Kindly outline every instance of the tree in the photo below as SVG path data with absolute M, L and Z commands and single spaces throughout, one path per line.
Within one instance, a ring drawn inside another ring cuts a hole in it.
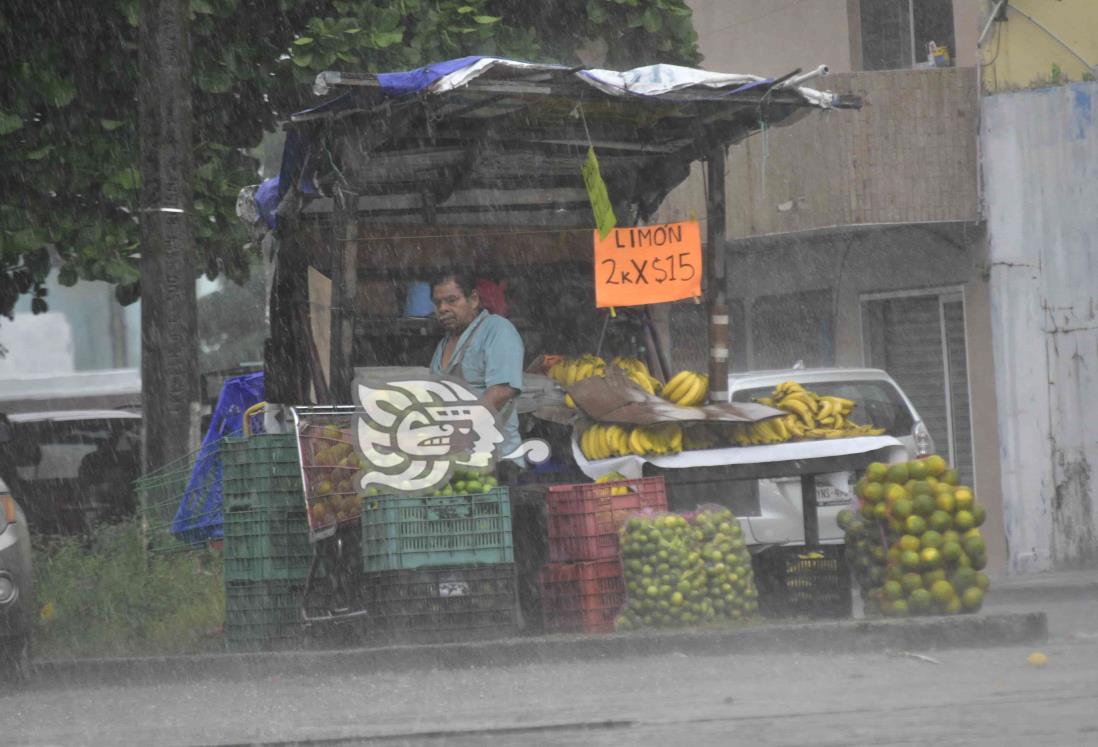
M 185 455 L 197 438 L 199 427 L 199 379 L 197 352 L 197 320 L 192 221 L 189 217 L 193 208 L 193 164 L 190 26 L 186 0 L 141 0 L 140 12 L 138 110 L 140 186 L 138 217 L 142 277 L 150 291 L 141 307 L 142 353 L 142 408 L 144 416 L 144 461 L 147 468 L 156 468 Z
M 247 151 L 291 112 L 313 103 L 310 86 L 318 70 L 376 71 L 403 69 L 467 54 L 489 54 L 579 64 L 576 50 L 589 40 L 602 40 L 609 68 L 657 61 L 694 65 L 698 60 L 690 12 L 681 0 L 189 0 L 193 54 L 194 208 L 192 227 L 198 255 L 194 266 L 212 278 L 223 272 L 238 282 L 247 275 L 246 238 L 234 216 L 238 188 L 255 180 L 255 166 Z M 43 282 L 50 269 L 49 246 L 60 260 L 60 283 L 70 285 L 82 278 L 116 282 L 118 299 L 125 304 L 139 297 L 137 197 L 139 189 L 136 96 L 138 77 L 138 0 L 56 1 L 10 0 L 0 5 L 0 75 L 6 83 L 0 91 L 0 262 L 0 314 L 10 315 L 19 295 L 32 293 L 35 313 L 48 308 Z

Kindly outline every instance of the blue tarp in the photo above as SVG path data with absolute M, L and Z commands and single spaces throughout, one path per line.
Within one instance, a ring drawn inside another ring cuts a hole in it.
M 389 97 L 396 97 L 418 93 L 447 75 L 469 66 L 485 58 L 482 56 L 469 56 L 461 58 L 444 61 L 413 70 L 407 71 L 378 74 L 378 81 L 381 88 Z
M 219 445 L 223 437 L 241 434 L 243 429 L 243 415 L 246 410 L 264 399 L 264 386 L 263 371 L 226 379 L 224 383 L 207 433 L 204 439 L 179 507 L 172 522 L 171 533 L 187 543 L 196 543 L 222 537 L 223 514 L 222 509 L 222 483 L 223 471 Z

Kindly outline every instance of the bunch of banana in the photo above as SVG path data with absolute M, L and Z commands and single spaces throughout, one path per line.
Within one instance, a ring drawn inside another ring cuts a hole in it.
M 680 425 L 672 423 L 663 423 L 646 426 L 641 426 L 633 429 L 629 437 L 629 443 L 633 453 L 640 455 L 658 455 L 673 454 L 681 452 L 683 447 L 683 431 Z
M 599 460 L 617 456 L 625 456 L 633 453 L 629 442 L 630 430 L 620 425 L 596 423 L 587 428 L 580 438 L 580 447 L 585 457 L 591 460 Z
M 615 356 L 610 363 L 615 366 L 622 369 L 627 372 L 635 371 L 646 375 L 650 375 L 650 371 L 646 363 L 635 357 Z
M 548 372 L 548 376 L 563 386 L 568 386 L 592 376 L 605 376 L 606 363 L 601 357 L 586 354 L 577 359 L 563 359 L 552 366 Z
M 662 424 L 635 427 L 631 429 L 616 424 L 610 425 L 597 423 L 588 427 L 580 436 L 579 443 L 581 451 L 588 460 L 595 461 L 617 456 L 636 455 L 660 455 L 678 453 L 683 449 L 683 430 L 678 424 Z
M 609 482 L 618 482 L 627 480 L 627 478 L 619 472 L 613 471 L 596 479 L 595 484 L 603 484 Z M 610 487 L 610 496 L 629 494 L 630 488 L 625 485 L 616 485 Z
M 773 424 L 773 430 L 786 430 L 790 438 L 803 439 L 838 438 L 853 435 L 880 435 L 884 429 L 858 425 L 848 419 L 856 404 L 851 400 L 833 396 L 821 396 L 806 389 L 796 381 L 787 381 L 778 385 L 770 396 L 757 398 L 757 402 L 786 411 L 790 415 L 765 421 Z
M 790 427 L 790 416 L 783 416 L 750 423 L 738 424 L 732 432 L 732 437 L 735 443 L 740 446 L 746 446 L 783 443 L 795 438 L 795 433 Z
M 681 406 L 694 406 L 704 403 L 708 396 L 708 375 L 690 371 L 681 371 L 670 379 L 663 387 L 658 396 L 668 401 Z
M 563 359 L 552 366 L 548 372 L 548 376 L 562 386 L 569 386 L 592 376 L 605 376 L 606 368 L 606 363 L 601 357 L 590 354 L 586 354 L 577 359 Z M 564 399 L 567 407 L 575 408 L 575 403 L 571 396 L 566 394 Z
M 702 450 L 716 448 L 721 444 L 721 437 L 705 424 L 694 424 L 684 428 L 683 433 L 683 446 L 684 450 Z

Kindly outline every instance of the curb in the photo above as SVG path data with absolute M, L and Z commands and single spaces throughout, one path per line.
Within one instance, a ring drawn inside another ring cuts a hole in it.
M 1048 628 L 1045 612 L 1012 614 L 992 614 L 900 620 L 856 620 L 768 625 L 723 631 L 705 631 L 614 634 L 596 636 L 560 635 L 485 642 L 336 650 L 227 654 L 161 657 L 46 660 L 37 662 L 32 689 L 78 685 L 151 684 L 208 679 L 247 680 L 283 676 L 494 667 L 680 653 L 694 656 L 745 653 L 859 653 L 899 650 L 1006 646 L 1046 641 Z
M 1098 601 L 1098 581 L 1077 582 L 1068 584 L 1038 583 L 1012 584 L 1007 582 L 997 586 L 992 580 L 993 593 L 987 597 L 984 607 L 1015 603 L 1038 602 L 1091 601 Z

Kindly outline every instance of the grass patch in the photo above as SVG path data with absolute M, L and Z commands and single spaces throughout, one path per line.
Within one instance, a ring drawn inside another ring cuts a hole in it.
M 35 548 L 35 570 L 39 610 L 34 643 L 36 657 L 71 657 L 176 654 L 207 652 L 223 649 L 224 594 L 223 565 L 219 552 L 188 549 L 170 553 L 146 552 L 138 520 L 98 527 L 93 539 L 67 538 L 40 543 Z

